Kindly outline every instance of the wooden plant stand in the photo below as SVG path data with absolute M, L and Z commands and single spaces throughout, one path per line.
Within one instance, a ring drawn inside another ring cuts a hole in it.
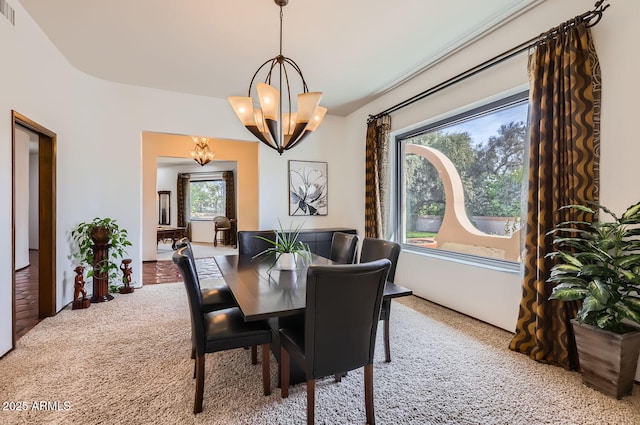
M 83 299 L 74 300 L 72 306 L 72 310 L 89 308 L 90 306 L 90 299 L 86 298 L 81 298 Z
M 109 301 L 114 298 L 109 292 L 109 275 L 108 271 L 100 271 L 102 263 L 108 259 L 108 252 L 109 244 L 98 242 L 93 246 L 94 260 L 93 269 L 94 273 L 93 278 L 93 293 L 91 299 L 91 303 L 97 303 Z

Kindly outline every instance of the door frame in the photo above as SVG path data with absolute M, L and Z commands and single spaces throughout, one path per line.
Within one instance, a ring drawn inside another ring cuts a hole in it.
M 21 126 L 35 132 L 38 136 L 39 157 L 38 162 L 38 186 L 39 211 L 38 215 L 39 227 L 38 243 L 39 257 L 38 314 L 40 320 L 55 315 L 57 311 L 56 276 L 56 147 L 57 137 L 55 133 L 51 131 L 16 111 L 12 110 L 12 211 L 11 222 L 12 258 L 12 347 L 15 347 L 16 335 L 15 276 L 15 186 L 15 129 L 17 125 Z

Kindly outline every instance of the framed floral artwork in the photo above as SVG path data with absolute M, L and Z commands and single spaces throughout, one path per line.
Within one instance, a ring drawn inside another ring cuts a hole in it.
M 321 162 L 288 160 L 289 172 L 289 215 L 294 216 L 320 216 L 327 215 L 328 211 L 328 184 L 327 170 L 328 166 L 327 162 Z

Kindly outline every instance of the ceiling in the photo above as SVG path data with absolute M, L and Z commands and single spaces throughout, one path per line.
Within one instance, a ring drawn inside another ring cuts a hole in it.
M 108 1 L 86 0 L 18 0 L 71 64 L 85 73 L 110 81 L 220 98 L 236 95 L 245 96 L 252 76 L 263 62 L 277 55 L 279 50 L 279 7 L 271 0 L 112 0 Z M 411 77 L 448 54 L 545 0 L 292 0 L 283 9 L 283 55 L 293 59 L 301 68 L 310 90 L 324 92 L 321 104 L 329 108 L 329 114 L 345 116 Z

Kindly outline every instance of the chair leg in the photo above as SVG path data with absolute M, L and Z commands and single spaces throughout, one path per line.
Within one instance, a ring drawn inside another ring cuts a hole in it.
M 343 376 L 342 373 L 338 373 L 340 374 L 335 374 L 334 377 L 334 382 L 341 382 L 342 376 Z
M 270 375 L 270 357 L 269 355 L 270 351 L 269 344 L 262 344 L 262 360 L 263 364 L 262 371 L 263 387 L 264 395 L 267 396 L 271 394 Z
M 373 386 L 373 364 L 367 364 L 364 368 L 364 374 L 365 396 L 365 408 L 366 412 L 367 424 L 371 425 L 375 425 L 374 405 Z
M 214 232 L 214 237 L 213 244 L 214 242 L 214 247 L 217 247 L 217 233 L 218 233 L 216 229 Z
M 314 418 L 315 396 L 315 379 L 307 380 L 307 425 L 314 425 Z
M 196 360 L 195 347 L 192 346 L 191 356 L 191 360 L 192 359 Z M 196 377 L 196 366 L 197 362 L 195 360 L 194 362 L 193 379 L 197 378 Z
M 196 385 L 194 407 L 194 415 L 203 411 L 203 406 L 204 375 L 205 361 L 205 356 L 198 354 L 196 358 Z
M 385 358 L 385 362 L 389 363 L 390 361 L 391 363 L 390 346 L 390 328 L 389 324 L 390 322 L 388 318 L 383 320 L 384 326 L 384 340 Z
M 376 421 L 376 417 L 373 411 L 373 364 L 369 364 L 364 366 L 364 408 L 367 414 L 367 423 L 370 425 L 375 425 Z
M 251 362 L 253 365 L 257 364 L 257 345 L 256 347 L 255 345 L 251 347 Z
M 289 360 L 290 362 L 289 353 L 285 349 L 281 347 L 280 366 L 280 371 L 281 393 L 281 398 L 287 398 L 289 394 Z

